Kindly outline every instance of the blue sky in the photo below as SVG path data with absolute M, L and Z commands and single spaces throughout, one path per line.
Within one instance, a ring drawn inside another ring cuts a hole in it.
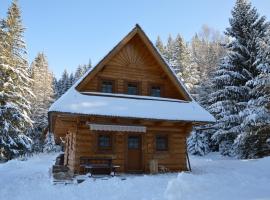
M 124 36 L 133 28 L 136 23 L 140 24 L 152 41 L 155 41 L 159 34 L 164 41 L 171 33 L 173 37 L 179 32 L 187 41 L 197 32 L 198 32 L 203 24 L 207 24 L 212 27 L 223 32 L 228 25 L 228 19 L 230 16 L 230 12 L 234 4 L 235 0 L 138 0 L 134 1 L 126 0 L 72 0 L 18 0 L 22 11 L 23 23 L 26 28 L 25 37 L 27 44 L 29 61 L 31 62 L 39 51 L 44 51 L 48 58 L 50 67 L 54 74 L 59 78 L 65 68 L 70 72 L 74 71 L 78 65 L 88 63 L 89 57 L 94 64 L 102 57 Z M 270 4 L 269 0 L 251 0 L 252 4 L 258 9 L 259 13 L 264 15 L 270 20 Z M 0 0 L 0 17 L 4 17 L 7 9 L 10 4 L 11 0 Z

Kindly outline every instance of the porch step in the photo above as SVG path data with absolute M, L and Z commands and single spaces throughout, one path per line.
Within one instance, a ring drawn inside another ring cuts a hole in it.
M 61 165 L 53 165 L 52 169 L 52 173 L 54 181 L 55 182 L 59 182 L 72 181 L 73 177 L 73 172 L 72 174 L 68 167 Z
M 65 166 L 61 165 L 53 165 L 52 169 L 52 173 L 67 172 L 69 171 L 69 168 Z

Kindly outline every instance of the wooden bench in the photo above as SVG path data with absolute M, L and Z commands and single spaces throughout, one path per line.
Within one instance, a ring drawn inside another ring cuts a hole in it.
M 114 176 L 116 173 L 116 169 L 120 167 L 112 164 L 112 159 L 110 158 L 103 158 L 85 157 L 81 157 L 80 160 L 80 168 L 81 166 L 84 170 L 84 173 L 90 173 L 92 177 L 93 174 L 106 175 L 110 175 Z

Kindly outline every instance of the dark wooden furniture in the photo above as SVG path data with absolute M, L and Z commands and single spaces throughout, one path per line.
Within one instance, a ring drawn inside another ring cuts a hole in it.
M 116 169 L 120 167 L 121 166 L 113 165 L 112 163 L 112 159 L 110 158 L 103 158 L 85 157 L 81 157 L 80 160 L 80 167 L 84 168 L 83 169 L 85 174 L 90 172 L 91 176 L 97 174 L 108 175 L 112 175 L 113 177 L 116 173 Z

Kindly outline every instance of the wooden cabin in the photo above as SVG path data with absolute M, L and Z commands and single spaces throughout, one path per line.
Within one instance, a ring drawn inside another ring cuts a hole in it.
M 215 120 L 210 114 L 194 101 L 182 83 L 140 27 L 136 25 L 134 29 L 123 38 L 96 66 L 91 69 L 61 97 L 49 108 L 49 130 L 54 134 L 56 143 L 65 140 L 65 150 L 64 163 L 73 173 L 82 173 L 80 162 L 81 157 L 102 158 L 108 158 L 112 159 L 113 164 L 119 166 L 118 171 L 126 173 L 133 172 L 149 173 L 151 164 L 155 162 L 159 170 L 170 171 L 178 171 L 187 170 L 186 149 L 186 140 L 194 124 L 211 122 Z

